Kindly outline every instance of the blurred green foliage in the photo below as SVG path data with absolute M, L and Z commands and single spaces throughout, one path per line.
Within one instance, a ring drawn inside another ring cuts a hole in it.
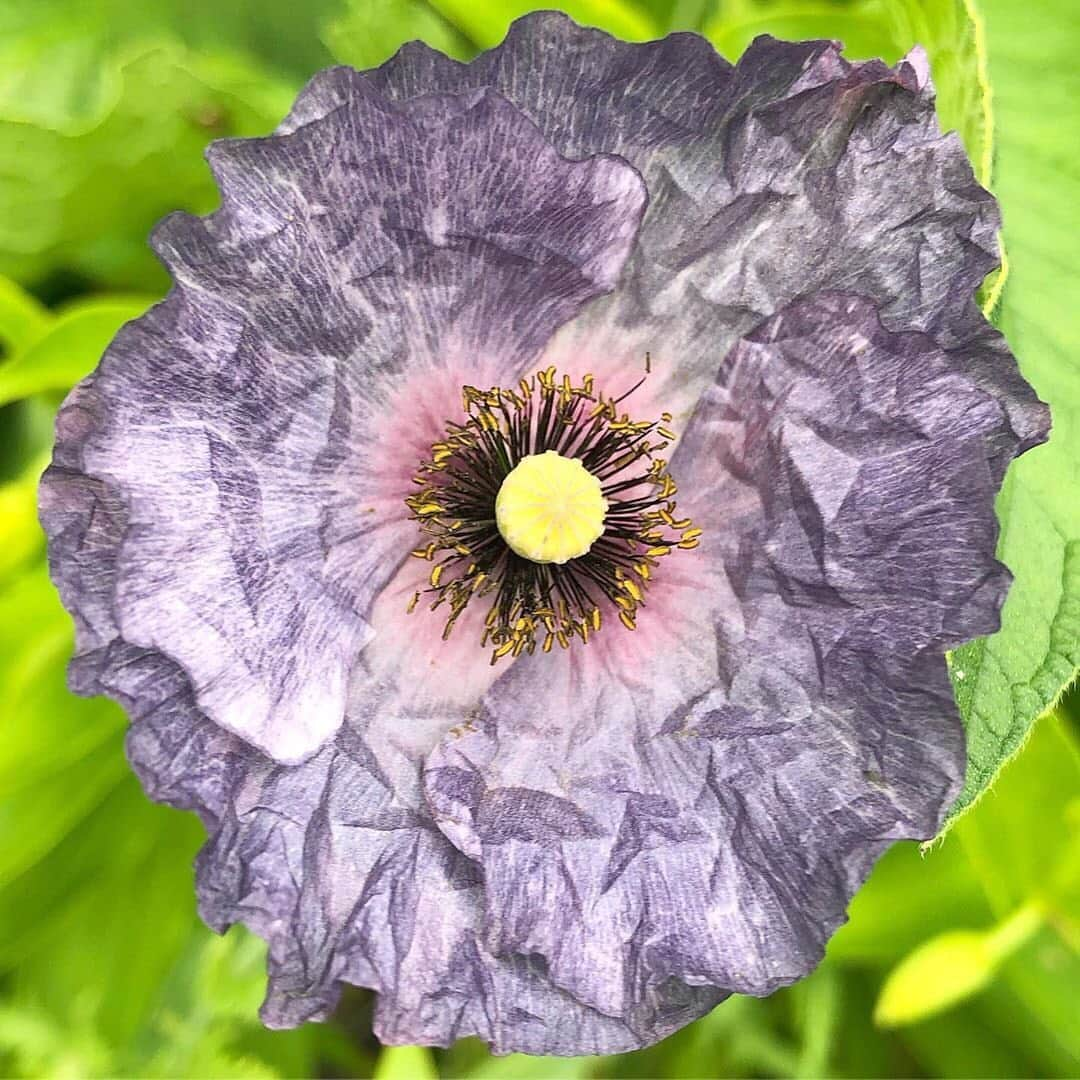
M 194 917 L 192 860 L 202 837 L 197 821 L 146 801 L 123 758 L 124 716 L 110 702 L 74 699 L 63 686 L 72 628 L 47 580 L 35 510 L 35 484 L 47 459 L 53 414 L 67 387 L 91 369 L 115 330 L 160 295 L 168 281 L 145 244 L 154 221 L 176 207 L 205 213 L 217 200 L 201 151 L 214 136 L 264 133 L 273 127 L 308 74 L 335 61 L 370 67 L 416 36 L 463 60 L 498 40 L 529 0 L 0 0 L 0 489 L 0 1074 L 20 1076 L 376 1076 L 384 1080 L 446 1076 L 525 1078 L 655 1076 L 1073 1076 L 1080 1072 L 1080 728 L 1075 697 L 1060 695 L 1077 670 L 1080 633 L 1080 313 L 1073 295 L 1080 259 L 1073 239 L 1080 214 L 1080 16 L 1071 0 L 1050 0 L 1036 9 L 1013 0 L 882 0 L 568 0 L 558 5 L 580 20 L 637 40 L 679 29 L 702 30 L 731 59 L 758 33 L 842 38 L 850 56 L 896 59 L 918 41 L 930 52 L 943 122 L 960 130 L 980 176 L 1002 199 L 1011 272 L 988 300 L 1038 391 L 1054 405 L 1055 437 L 1012 469 L 999 503 L 1003 556 L 1017 576 L 1000 634 L 959 651 L 951 665 L 973 752 L 965 808 L 991 783 L 1001 763 L 1026 745 L 976 806 L 927 852 L 899 844 L 881 861 L 815 975 L 765 1001 L 736 998 L 656 1048 L 613 1059 L 495 1059 L 473 1040 L 446 1051 L 378 1047 L 370 1037 L 370 996 L 348 993 L 334 1022 L 290 1032 L 265 1032 L 254 1018 L 263 988 L 264 948 L 240 928 L 216 939 Z

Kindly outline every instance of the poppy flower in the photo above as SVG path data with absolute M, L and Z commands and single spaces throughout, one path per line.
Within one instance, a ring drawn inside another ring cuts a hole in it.
M 270 943 L 265 1023 L 277 1028 L 327 1016 L 345 982 L 377 991 L 376 1032 L 384 1042 L 440 1044 L 477 1034 L 499 1052 L 608 1053 L 646 1046 L 735 993 L 767 994 L 811 971 L 876 857 L 897 838 L 933 837 L 964 775 L 964 733 L 946 674 L 945 650 L 995 629 L 1009 574 L 996 560 L 993 500 L 1010 459 L 1045 438 L 1049 420 L 973 295 L 998 258 L 996 202 L 976 182 L 956 135 L 939 132 L 924 55 L 852 65 L 833 42 L 756 41 L 733 68 L 696 34 L 630 45 L 547 12 L 518 20 L 502 45 L 464 66 L 415 43 L 372 72 L 335 68 L 316 75 L 272 137 L 214 142 L 207 155 L 223 194 L 217 213 L 167 217 L 152 239 L 175 284 L 166 299 L 126 327 L 63 406 L 41 500 L 53 577 L 78 627 L 71 688 L 116 698 L 131 715 L 128 754 L 150 797 L 200 814 L 209 836 L 196 864 L 201 915 L 218 931 L 241 921 Z

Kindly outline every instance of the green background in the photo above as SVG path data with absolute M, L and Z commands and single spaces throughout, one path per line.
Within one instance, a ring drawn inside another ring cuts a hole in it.
M 63 687 L 72 629 L 47 580 L 33 494 L 48 453 L 53 413 L 67 388 L 91 368 L 118 326 L 163 293 L 168 281 L 145 245 L 151 224 L 173 208 L 208 212 L 217 201 L 201 151 L 214 136 L 263 134 L 276 125 L 307 76 L 335 61 L 370 67 L 415 36 L 464 59 L 500 40 L 509 20 L 534 6 L 513 0 L 0 0 L 0 1074 L 19 1076 L 377 1076 L 382 1077 L 1077 1076 L 1080 1068 L 1080 708 L 1066 688 L 1080 663 L 1080 301 L 1080 10 L 1073 0 L 803 0 L 570 0 L 558 5 L 579 20 L 636 40 L 696 28 L 733 60 L 756 34 L 840 37 L 852 58 L 880 55 L 893 62 L 917 41 L 929 49 L 943 123 L 961 131 L 979 177 L 1002 201 L 1008 271 L 983 285 L 983 305 L 1008 336 L 1029 379 L 1054 410 L 1054 436 L 1011 469 L 998 504 L 1002 556 L 1016 576 L 1000 633 L 954 653 L 950 665 L 969 736 L 969 783 L 944 836 L 925 851 L 899 844 L 878 865 L 818 972 L 767 1000 L 736 998 L 654 1049 L 610 1059 L 494 1059 L 474 1040 L 447 1051 L 381 1050 L 370 1034 L 371 996 L 349 991 L 333 1023 L 268 1033 L 254 1019 L 264 984 L 262 944 L 239 929 L 217 939 L 194 915 L 192 860 L 202 835 L 194 818 L 148 803 L 122 757 L 123 715 L 107 701 L 74 699 Z

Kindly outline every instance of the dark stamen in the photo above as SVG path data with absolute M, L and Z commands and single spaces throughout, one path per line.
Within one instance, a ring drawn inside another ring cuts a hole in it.
M 701 530 L 676 519 L 675 484 L 659 454 L 674 438 L 667 412 L 657 421 L 635 421 L 615 410 L 644 380 L 616 398 L 604 399 L 588 374 L 577 387 L 551 367 L 520 383 L 516 389 L 463 387 L 464 423 L 448 422 L 446 437 L 432 446 L 431 459 L 422 462 L 414 480 L 418 489 L 405 500 L 428 541 L 412 554 L 432 564 L 427 588 L 416 592 L 408 605 L 414 611 L 424 593 L 432 596 L 431 609 L 449 606 L 444 639 L 473 598 L 491 597 L 480 644 L 492 647 L 492 660 L 534 652 L 542 631 L 542 651 L 568 646 L 575 635 L 585 641 L 602 626 L 602 606 L 610 606 L 626 628 L 633 630 L 657 561 L 675 549 L 698 547 Z M 576 459 L 601 482 L 608 506 L 603 533 L 584 554 L 563 563 L 532 562 L 509 548 L 497 527 L 494 504 L 503 481 L 524 457 L 550 451 Z

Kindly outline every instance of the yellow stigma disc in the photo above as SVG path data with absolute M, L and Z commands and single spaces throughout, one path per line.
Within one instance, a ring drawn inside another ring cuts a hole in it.
M 540 454 L 525 456 L 504 479 L 496 498 L 496 521 L 500 533 L 510 548 L 521 557 L 537 563 L 565 563 L 586 553 L 603 532 L 605 515 L 608 507 L 599 479 L 590 473 L 577 459 L 564 457 L 551 449 Z

